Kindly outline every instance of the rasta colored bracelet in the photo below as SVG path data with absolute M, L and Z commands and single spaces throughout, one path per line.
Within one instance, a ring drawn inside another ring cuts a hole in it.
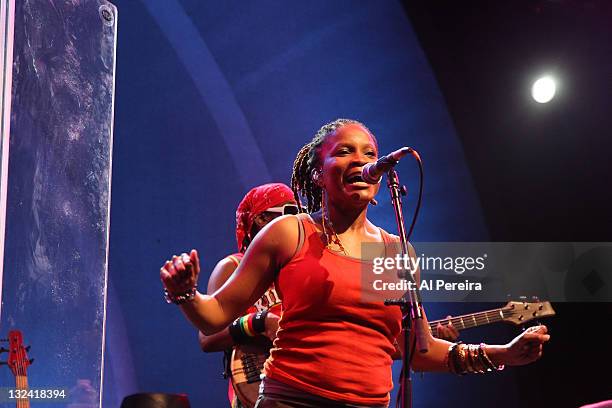
M 262 311 L 264 312 L 251 313 L 236 319 L 229 327 L 229 332 L 235 344 L 242 344 L 248 339 L 265 332 L 265 320 L 267 315 L 267 311 Z

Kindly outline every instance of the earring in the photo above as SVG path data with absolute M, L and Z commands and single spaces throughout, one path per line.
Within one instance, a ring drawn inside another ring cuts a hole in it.
M 313 180 L 316 185 L 321 186 L 321 175 L 320 171 L 316 170 L 314 170 L 312 174 L 312 176 Z
M 322 227 L 326 242 L 326 247 L 328 247 L 331 241 L 326 227 L 326 220 L 325 205 L 325 201 L 324 197 L 325 193 L 323 190 L 321 193 L 321 200 L 320 204 L 321 214 Z
M 333 235 L 333 227 L 331 226 L 331 222 L 328 217 L 325 204 L 326 200 L 325 194 L 326 196 L 325 190 L 322 190 L 321 195 L 321 212 L 322 226 L 326 242 L 326 247 L 330 247 L 330 245 L 334 242 Z M 330 228 L 332 232 L 329 231 Z
M 378 205 L 378 201 L 377 200 L 373 198 L 374 199 L 370 200 L 370 204 L 372 204 L 374 206 Z

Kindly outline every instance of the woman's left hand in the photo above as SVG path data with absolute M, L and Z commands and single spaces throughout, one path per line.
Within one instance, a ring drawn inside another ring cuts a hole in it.
M 548 335 L 546 326 L 541 325 L 531 327 L 526 330 L 511 341 L 511 342 L 504 346 L 504 351 L 496 360 L 501 364 L 516 366 L 528 364 L 535 361 L 541 357 L 544 343 L 550 340 L 550 335 Z
M 454 342 L 458 339 L 459 335 L 459 331 L 452 323 L 452 316 L 448 315 L 450 316 L 445 317 L 449 324 L 442 325 L 440 322 L 436 327 L 436 332 L 435 337 L 452 342 Z

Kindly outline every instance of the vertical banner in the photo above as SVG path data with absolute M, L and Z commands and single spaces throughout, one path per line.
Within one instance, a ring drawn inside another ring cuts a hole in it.
M 3 24 L 3 45 L 12 38 L 12 63 L 6 64 L 3 78 L 11 78 L 10 117 L 3 100 L 3 118 L 10 118 L 10 142 L 3 138 L 2 163 L 8 162 L 7 171 L 1 187 L 6 190 L 4 248 L 2 286 L 2 308 L 0 312 L 0 337 L 7 337 L 8 331 L 21 330 L 29 358 L 35 358 L 26 373 L 31 395 L 38 406 L 99 407 L 101 398 L 108 250 L 117 10 L 106 0 L 30 0 L 14 2 L 14 32 L 12 36 Z M 0 367 L 0 387 L 14 387 L 15 380 L 11 371 Z M 12 397 L 6 392 L 0 395 L 5 402 Z M 3 19 L 8 2 L 2 0 Z M 3 121 L 3 133 L 8 124 Z

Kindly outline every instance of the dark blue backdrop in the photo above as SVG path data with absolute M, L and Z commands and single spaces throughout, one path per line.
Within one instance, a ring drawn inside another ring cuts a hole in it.
M 424 241 L 480 240 L 487 238 L 480 207 L 460 145 L 433 75 L 400 4 L 396 1 L 224 2 L 203 2 L 196 0 L 116 0 L 119 11 L 110 254 L 104 406 L 118 406 L 123 395 L 139 391 L 187 392 L 194 406 L 226 407 L 226 382 L 221 377 L 221 355 L 200 353 L 195 332 L 175 307 L 164 304 L 157 271 L 166 257 L 197 247 L 203 260 L 203 286 L 215 261 L 234 250 L 234 209 L 245 192 L 256 184 L 271 181 L 288 182 L 294 155 L 322 124 L 341 116 L 364 121 L 379 138 L 382 153 L 406 144 L 419 150 L 425 164 L 425 196 L 421 214 L 413 239 Z M 416 378 L 415 401 L 421 406 L 440 406 L 467 400 L 471 390 L 478 390 L 487 407 L 509 372 L 501 377 L 461 378 L 431 375 Z M 409 190 L 405 213 L 412 214 L 417 186 L 417 165 L 406 159 L 398 169 Z M 380 192 L 380 205 L 371 211 L 371 218 L 382 227 L 393 230 L 394 221 L 386 190 Z M 427 310 L 431 317 L 439 317 L 446 312 L 433 304 Z M 500 401 L 498 406 L 515 406 L 514 400 Z

